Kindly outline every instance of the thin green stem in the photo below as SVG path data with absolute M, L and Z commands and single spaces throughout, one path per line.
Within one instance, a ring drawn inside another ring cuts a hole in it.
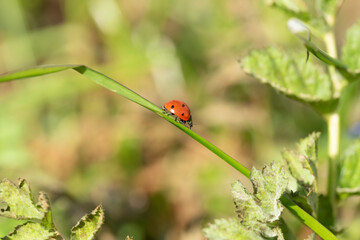
M 336 59 L 337 57 L 337 50 L 334 32 L 332 31 L 328 31 L 324 36 L 324 40 L 328 54 L 332 57 Z M 336 70 L 335 66 L 329 66 L 329 72 L 331 79 L 333 87 L 333 92 L 336 93 L 340 92 L 341 87 L 341 83 L 337 73 Z
M 340 129 L 339 130 L 340 123 L 339 114 L 337 113 L 332 113 L 327 117 L 328 131 L 329 136 L 328 143 L 328 156 L 332 159 L 338 158 L 337 157 L 339 153 L 339 149 Z
M 340 120 L 339 113 L 335 111 L 335 112 L 329 114 L 326 118 L 328 130 L 328 156 L 329 160 L 328 167 L 328 182 L 327 191 L 331 206 L 334 217 L 336 216 L 336 199 L 337 173 L 338 158 L 339 153 L 340 131 Z M 331 57 L 337 59 L 337 50 L 334 32 L 333 29 L 334 23 L 334 19 L 332 18 L 327 20 L 333 30 L 328 32 L 324 35 L 324 40 L 326 47 L 327 51 Z M 330 65 L 329 67 L 328 65 L 329 73 L 332 83 L 334 96 L 339 95 L 341 88 L 341 84 L 339 76 L 336 71 L 335 66 Z
M 287 194 L 285 194 L 281 196 L 280 200 L 283 205 L 293 214 L 299 219 L 306 225 L 310 227 L 315 233 L 319 235 L 322 239 L 327 240 L 337 240 L 336 236 L 327 229 L 320 223 L 314 218 L 296 204 L 295 204 Z
M 241 173 L 248 178 L 250 178 L 250 171 L 236 160 L 211 143 L 199 135 L 194 132 L 183 125 L 177 122 L 172 118 L 168 116 L 165 114 L 160 113 L 159 115 L 169 121 L 169 122 L 177 127 L 183 131 L 195 140 L 201 144 L 214 153 L 227 163 L 237 170 Z
M 340 128 L 340 122 L 338 113 L 332 113 L 327 117 L 328 133 L 328 154 L 329 160 L 328 181 L 328 185 L 327 189 L 328 195 L 331 205 L 334 216 L 336 212 L 336 199 L 337 173 L 337 161 L 339 152 Z

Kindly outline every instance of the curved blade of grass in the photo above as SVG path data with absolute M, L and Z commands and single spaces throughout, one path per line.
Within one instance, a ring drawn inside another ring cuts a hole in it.
M 82 74 L 98 84 L 152 111 L 156 113 L 189 135 L 197 141 L 213 152 L 233 167 L 239 171 L 244 175 L 248 177 L 250 176 L 250 171 L 243 166 L 234 159 L 226 154 L 218 148 L 207 141 L 183 125 L 174 120 L 171 116 L 165 114 L 163 110 L 157 106 L 131 90 L 118 82 L 108 77 L 103 74 L 88 67 L 84 65 L 51 65 L 49 66 L 40 66 L 6 74 L 0 76 L 0 82 L 10 81 L 13 80 L 30 77 L 39 76 L 69 69 L 72 69 Z
M 226 162 L 241 173 L 248 178 L 250 178 L 250 171 L 233 158 L 225 153 L 217 147 L 183 125 L 177 122 L 171 117 L 164 113 L 162 109 L 118 82 L 84 65 L 51 65 L 49 66 L 40 66 L 10 73 L 4 75 L 0 75 L 0 82 L 4 82 L 24 78 L 44 75 L 70 69 L 72 69 L 82 74 L 98 84 L 152 111 L 156 113 L 187 134 L 195 140 L 199 142 Z M 311 216 L 294 203 L 285 195 L 279 200 L 296 216 L 305 224 L 317 233 L 321 237 L 326 240 L 333 240 L 337 239 L 332 233 Z
M 295 216 L 300 219 L 303 223 L 309 227 L 318 235 L 323 239 L 326 240 L 335 240 L 337 239 L 335 235 L 326 228 L 319 222 L 296 204 L 295 204 L 287 194 L 285 194 L 281 196 L 280 200 L 283 205 Z

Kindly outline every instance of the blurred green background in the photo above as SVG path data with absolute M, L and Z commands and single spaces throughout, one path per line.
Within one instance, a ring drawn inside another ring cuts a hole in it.
M 324 132 L 320 145 L 320 162 L 324 162 L 326 147 L 326 127 L 320 116 L 305 106 L 281 96 L 268 87 L 243 74 L 237 61 L 252 49 L 273 45 L 280 46 L 284 49 L 303 49 L 300 43 L 286 29 L 287 17 L 274 9 L 268 8 L 263 1 L 239 0 L 202 0 L 198 1 L 140 0 L 135 1 L 99 0 L 0 0 L 0 73 L 41 64 L 85 64 L 117 80 L 159 106 L 172 99 L 184 100 L 191 108 L 195 125 L 193 129 L 248 167 L 261 167 L 264 163 L 281 158 L 280 152 L 283 147 L 291 147 L 300 138 L 315 130 Z M 55 224 L 64 235 L 68 235 L 70 229 L 80 217 L 102 202 L 106 211 L 106 222 L 98 236 L 102 240 L 124 239 L 127 234 L 137 239 L 169 239 L 182 240 L 203 239 L 201 229 L 215 218 L 235 216 L 229 185 L 237 178 L 249 186 L 249 182 L 206 149 L 153 113 L 97 85 L 72 70 L 42 77 L 0 84 L 0 177 L 16 181 L 20 177 L 28 180 L 34 191 L 48 192 L 54 211 Z M 360 3 L 355 0 L 348 0 L 339 13 L 337 36 L 339 47 L 343 43 L 345 30 L 360 17 Z M 343 118 L 344 129 L 360 120 L 359 101 L 352 101 L 348 106 L 352 111 Z M 6 235 L 18 222 L 0 218 L 0 237 Z M 307 236 L 308 230 L 292 219 L 291 225 L 299 228 L 300 236 Z M 326 165 L 320 164 L 320 175 L 325 183 Z M 349 93 L 355 95 L 353 88 Z M 355 202 L 354 208 L 360 208 Z

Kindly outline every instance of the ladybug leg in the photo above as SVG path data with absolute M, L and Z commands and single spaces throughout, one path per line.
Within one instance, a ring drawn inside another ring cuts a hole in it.
M 192 120 L 192 116 L 190 116 L 190 118 L 187 122 L 189 126 L 190 130 L 192 128 L 193 124 Z
M 180 119 L 179 121 L 182 125 L 186 126 L 186 121 Z
M 174 115 L 174 114 L 169 111 L 164 107 L 166 106 L 162 106 L 163 111 L 164 109 L 163 113 L 169 116 Z

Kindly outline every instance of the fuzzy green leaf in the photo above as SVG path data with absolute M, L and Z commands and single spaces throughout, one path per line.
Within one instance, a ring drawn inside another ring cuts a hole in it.
M 332 92 L 332 85 L 329 76 L 323 72 L 321 68 L 316 66 L 310 62 L 306 62 L 306 57 L 304 53 L 288 55 L 276 48 L 271 47 L 263 50 L 254 50 L 246 57 L 241 61 L 241 65 L 245 72 L 253 76 L 262 82 L 270 85 L 277 90 L 286 95 L 297 100 L 309 103 L 323 112 L 332 111 L 337 105 L 338 99 L 333 97 Z
M 313 185 L 316 178 L 317 172 L 316 168 L 317 160 L 317 141 L 321 133 L 311 133 L 307 138 L 301 139 L 299 143 L 296 151 L 289 150 L 285 150 L 281 153 L 284 159 L 287 163 L 290 171 L 293 177 L 299 182 L 303 185 L 308 186 Z
M 71 240 L 93 240 L 96 234 L 99 230 L 104 221 L 104 212 L 101 205 L 98 205 L 91 213 L 86 215 L 72 228 L 71 233 Z
M 42 224 L 41 223 L 27 222 L 27 223 L 17 226 L 14 231 L 7 236 L 1 239 L 4 240 L 41 240 L 58 239 L 62 239 L 57 231 L 55 231 L 51 229 L 49 229 Z
M 344 63 L 348 66 L 349 70 L 355 73 L 360 74 L 360 58 L 359 54 L 360 46 L 360 20 L 359 22 L 347 30 L 346 37 L 346 41 L 342 49 L 342 58 Z
M 257 203 L 252 194 L 249 193 L 244 187 L 241 183 L 240 181 L 235 181 L 232 185 L 232 192 L 233 198 L 236 208 L 236 212 L 240 220 L 244 226 L 250 227 L 256 225 L 258 221 L 264 222 L 266 220 L 261 208 Z
M 285 176 L 285 170 L 279 163 L 275 162 L 270 165 L 266 165 L 261 172 L 253 168 L 250 179 L 253 184 L 254 191 L 254 195 L 259 203 L 263 213 L 265 216 L 266 221 L 272 222 L 279 219 L 283 208 L 279 201 L 279 199 L 285 190 L 288 184 L 288 180 Z
M 255 232 L 246 228 L 242 225 L 238 219 L 230 218 L 232 219 L 217 219 L 213 224 L 209 224 L 209 226 L 203 230 L 206 238 L 210 240 L 246 240 L 250 239 L 255 240 L 262 240 L 263 238 L 255 233 Z
M 284 150 L 282 153 L 283 158 L 287 163 L 289 170 L 291 174 L 297 181 L 299 185 L 298 188 L 298 192 L 294 193 L 291 199 L 304 208 L 303 209 L 309 213 L 316 213 L 317 207 L 317 189 L 316 185 L 317 169 L 317 141 L 321 133 L 312 133 L 307 137 L 299 141 L 296 151 L 288 150 Z
M 337 190 L 339 193 L 352 194 L 360 194 L 360 141 L 357 141 L 346 150 L 342 158 L 342 161 L 339 179 L 339 185 Z
M 20 179 L 18 186 L 17 186 L 5 178 L 0 184 L 0 202 L 2 206 L 0 210 L 0 216 L 8 217 L 18 219 L 32 219 L 32 220 L 36 219 L 40 220 L 44 218 L 45 210 L 40 206 L 38 206 L 43 204 L 36 205 L 33 201 L 32 196 L 29 185 L 27 183 L 24 179 Z
M 285 172 L 279 163 L 273 163 L 273 164 L 265 166 L 262 171 L 259 171 L 254 168 L 251 173 L 251 181 L 253 184 L 254 194 L 250 194 L 238 180 L 232 184 L 232 190 L 233 198 L 236 208 L 237 213 L 241 223 L 246 229 L 251 230 L 258 234 L 259 236 L 268 237 L 275 237 L 282 238 L 281 230 L 277 228 L 275 222 L 279 219 L 283 209 L 280 204 L 279 199 L 285 190 L 288 182 L 285 176 Z
M 298 153 L 291 150 L 284 150 L 282 153 L 282 157 L 287 161 L 289 169 L 292 175 L 300 184 L 308 186 L 314 185 L 313 184 L 315 180 L 315 176 L 313 174 L 309 164 L 306 160 L 306 159 L 304 155 L 298 155 Z

